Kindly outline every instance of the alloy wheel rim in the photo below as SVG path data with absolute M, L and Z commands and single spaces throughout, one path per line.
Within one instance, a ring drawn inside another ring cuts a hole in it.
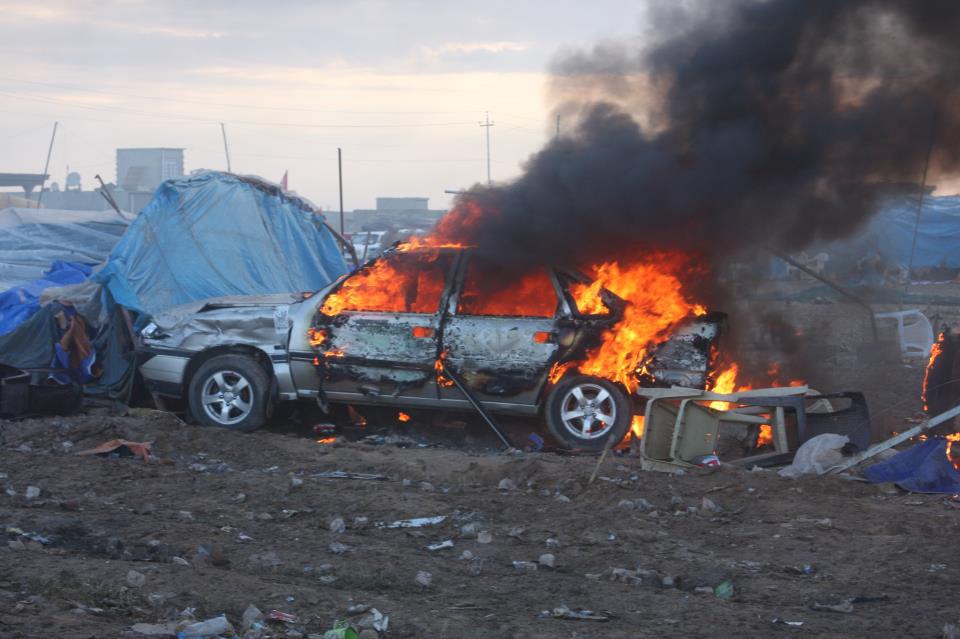
M 589 383 L 583 383 L 575 386 L 566 393 L 561 404 L 560 417 L 566 429 L 574 436 L 581 439 L 595 439 L 605 437 L 614 426 L 617 416 L 616 404 L 613 395 L 600 385 Z
M 253 409 L 254 405 L 253 389 L 248 379 L 240 373 L 232 370 L 223 370 L 211 374 L 204 382 L 201 393 L 201 403 L 207 416 L 218 424 L 226 426 L 237 424 L 247 417 Z

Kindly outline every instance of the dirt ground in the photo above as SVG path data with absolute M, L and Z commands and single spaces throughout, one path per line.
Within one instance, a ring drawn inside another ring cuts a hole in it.
M 139 637 L 132 627 L 225 615 L 242 636 L 242 615 L 249 605 L 296 615 L 297 623 L 265 622 L 260 637 L 319 637 L 342 618 L 370 628 L 370 612 L 351 613 L 351 606 L 371 607 L 389 616 L 388 637 L 758 637 L 781 636 L 868 637 L 939 637 L 944 626 L 960 620 L 954 600 L 960 569 L 953 552 L 960 529 L 960 515 L 952 498 L 920 495 L 836 477 L 785 479 L 770 471 L 706 470 L 675 476 L 640 471 L 637 458 L 612 454 L 602 464 L 597 482 L 587 483 L 598 457 L 499 452 L 472 429 L 445 429 L 435 438 L 463 446 L 420 447 L 404 436 L 368 442 L 357 438 L 382 433 L 377 423 L 328 445 L 283 424 L 248 435 L 189 425 L 166 413 L 101 407 L 73 416 L 0 423 L 0 637 Z M 917 410 L 920 371 L 894 363 L 868 374 L 839 350 L 832 374 L 847 388 L 861 388 L 896 421 Z M 75 454 L 116 437 L 152 443 L 158 462 Z M 418 528 L 386 528 L 376 524 L 433 515 L 444 520 Z M 383 479 L 334 479 L 317 476 L 328 471 L 376 474 Z M 552 610 L 593 610 L 593 620 L 554 618 Z M 823 308 L 809 303 L 798 315 L 824 315 Z M 428 545 L 449 540 L 453 546 L 429 551 Z

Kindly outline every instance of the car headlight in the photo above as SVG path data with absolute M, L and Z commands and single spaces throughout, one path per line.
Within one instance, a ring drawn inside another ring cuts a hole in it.
M 143 328 L 141 332 L 141 336 L 145 338 L 150 339 L 154 338 L 158 336 L 159 328 L 154 322 L 150 322 Z

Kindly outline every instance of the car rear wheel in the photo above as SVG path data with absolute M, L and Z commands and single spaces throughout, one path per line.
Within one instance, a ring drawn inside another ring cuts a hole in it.
M 547 399 L 545 410 L 547 424 L 554 437 L 567 447 L 585 450 L 602 450 L 609 440 L 620 441 L 629 430 L 632 415 L 630 399 L 622 388 L 607 380 L 593 376 L 575 375 L 562 381 L 552 389 Z
M 191 413 L 198 422 L 204 425 L 221 427 L 244 432 L 252 431 L 266 423 L 270 384 L 267 374 L 257 361 L 244 355 L 221 355 L 212 358 L 200 366 L 190 381 L 188 394 Z

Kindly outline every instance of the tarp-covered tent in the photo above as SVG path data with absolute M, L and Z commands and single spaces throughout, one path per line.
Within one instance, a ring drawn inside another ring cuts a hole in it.
M 102 263 L 127 229 L 129 220 L 112 211 L 85 211 L 20 208 L 0 209 L 0 292 L 42 278 L 56 261 L 94 265 Z
M 128 218 L 111 211 L 82 211 L 18 208 L 0 209 L 0 335 L 8 334 L 39 310 L 39 296 L 45 289 L 83 282 L 91 273 L 92 267 L 104 261 L 128 226 Z
M 333 234 L 318 211 L 302 199 L 284 195 L 277 186 L 258 179 L 214 172 L 203 173 L 163 183 L 110 255 L 106 265 L 94 278 L 105 285 L 116 302 L 131 310 L 151 314 L 170 307 L 210 297 L 318 290 L 349 270 Z
M 808 266 L 822 272 L 847 285 L 881 285 L 887 277 L 901 282 L 910 268 L 915 279 L 920 271 L 927 269 L 960 269 L 960 196 L 924 196 L 921 206 L 919 195 L 893 195 L 884 197 L 878 205 L 875 213 L 855 232 L 839 240 L 814 244 L 793 257 Z M 785 263 L 777 259 L 771 259 L 769 273 L 777 279 L 787 276 L 790 270 Z M 913 248 L 915 230 L 917 244 Z M 822 263 L 817 265 L 818 258 L 823 258 Z
M 206 172 L 162 183 L 151 202 L 132 223 L 90 281 L 72 288 L 55 289 L 55 299 L 70 302 L 73 294 L 88 301 L 94 281 L 103 285 L 104 310 L 100 325 L 93 328 L 91 341 L 104 372 L 98 384 L 85 387 L 87 392 L 125 398 L 133 377 L 133 357 L 127 350 L 129 334 L 120 306 L 142 317 L 179 304 L 214 297 L 318 290 L 349 270 L 341 254 L 336 237 L 317 210 L 304 199 L 287 196 L 277 186 L 255 178 L 215 172 Z M 53 357 L 58 332 L 55 320 L 58 305 L 50 303 L 8 335 L 0 336 L 0 362 L 23 368 L 46 367 Z M 88 324 L 99 318 L 87 316 Z
M 901 196 L 887 200 L 880 210 L 871 220 L 864 234 L 865 238 L 887 263 L 905 268 L 910 264 L 914 230 L 918 229 L 912 264 L 914 269 L 935 267 L 960 268 L 960 196 L 928 196 L 924 198 L 917 228 L 917 218 L 920 203 L 918 196 Z

